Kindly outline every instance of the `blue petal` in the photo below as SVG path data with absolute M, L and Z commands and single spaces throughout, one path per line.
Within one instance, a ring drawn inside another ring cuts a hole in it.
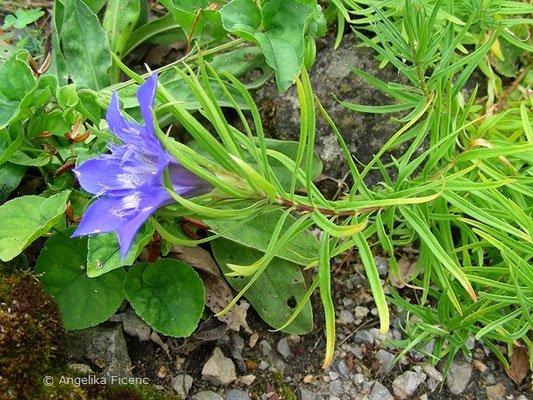
M 176 162 L 171 162 L 168 166 L 173 189 L 177 193 L 183 197 L 188 198 L 205 194 L 213 190 L 213 186 L 201 178 L 197 176 Z
M 106 114 L 106 120 L 110 129 L 114 135 L 126 144 L 134 144 L 139 146 L 143 145 L 146 135 L 147 137 L 146 128 L 134 123 L 131 123 L 125 120 L 121 112 L 117 92 L 115 91 L 112 95 L 110 106 Z
M 92 203 L 85 212 L 79 225 L 72 237 L 84 236 L 88 235 L 111 232 L 116 230 L 125 222 L 121 216 L 117 215 L 115 211 L 122 206 L 122 199 L 106 197 L 107 198 L 101 198 Z
M 119 241 L 122 260 L 126 256 L 133 242 L 135 235 L 146 220 L 154 211 L 163 206 L 172 203 L 171 197 L 168 194 L 165 189 L 161 187 L 158 191 L 157 187 L 154 190 L 146 192 L 139 192 L 134 195 L 123 198 L 123 205 L 127 208 L 127 203 L 131 202 L 135 203 L 133 209 L 135 212 L 130 214 L 128 210 L 123 211 L 129 215 L 124 218 L 124 223 L 119 226 L 117 230 Z
M 154 73 L 138 88 L 137 93 L 137 97 L 140 107 L 142 116 L 146 126 L 146 130 L 151 139 L 156 139 L 154 129 L 154 124 L 152 112 L 152 109 L 155 97 L 157 84 L 157 73 Z
M 123 261 L 127 255 L 130 249 L 134 239 L 137 233 L 143 224 L 158 207 L 151 207 L 141 211 L 141 212 L 124 224 L 117 229 L 118 239 L 120 247 L 121 260 Z
M 117 149 L 113 155 L 103 155 L 95 159 L 87 160 L 73 171 L 77 177 L 82 188 L 88 192 L 97 195 L 105 194 L 114 195 L 120 195 L 120 193 L 113 194 L 112 191 L 121 191 L 141 188 L 145 185 L 150 185 L 160 182 L 160 176 L 162 172 L 167 165 L 166 159 L 152 154 L 132 151 L 128 153 L 125 145 Z

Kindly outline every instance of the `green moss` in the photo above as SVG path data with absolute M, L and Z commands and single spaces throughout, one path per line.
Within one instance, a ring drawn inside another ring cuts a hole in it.
M 296 400 L 296 396 L 293 390 L 284 382 L 282 374 L 278 372 L 273 374 L 272 379 L 272 383 L 280 399 L 281 400 Z
M 59 309 L 53 299 L 45 293 L 43 286 L 34 276 L 27 272 L 20 272 L 16 274 L 0 275 L 0 399 L 13 399 L 36 398 L 36 394 L 43 387 L 42 380 L 44 376 L 51 375 L 56 371 L 64 366 L 63 347 L 65 341 Z
M 163 394 L 153 387 L 149 385 L 109 385 L 105 386 L 95 387 L 88 391 L 90 395 L 89 395 L 88 399 L 101 400 L 179 400 L 178 396 Z

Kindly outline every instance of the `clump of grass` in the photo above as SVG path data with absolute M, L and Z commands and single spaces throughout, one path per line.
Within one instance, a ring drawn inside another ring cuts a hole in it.
M 531 5 L 506 1 L 491 1 L 484 14 L 467 12 L 474 1 L 464 2 L 461 7 L 454 8 L 454 2 L 417 2 L 413 5 L 400 1 L 369 7 L 356 0 L 346 0 L 337 4 L 340 13 L 359 26 L 353 31 L 365 44 L 374 49 L 383 66 L 390 63 L 407 78 L 409 84 L 386 83 L 357 69 L 352 71 L 396 100 L 397 104 L 377 107 L 339 102 L 348 108 L 358 112 L 382 113 L 404 111 L 406 115 L 396 121 L 403 126 L 360 173 L 353 164 L 352 173 L 355 183 L 350 195 L 351 201 L 371 204 L 398 199 L 398 205 L 381 210 L 373 217 L 364 237 L 371 246 L 380 246 L 389 253 L 392 273 L 399 276 L 396 249 L 413 244 L 419 248 L 418 266 L 410 282 L 416 292 L 416 301 L 407 300 L 391 288 L 388 300 L 402 309 L 406 316 L 404 329 L 409 339 L 396 343 L 404 349 L 397 359 L 414 347 L 421 352 L 428 342 L 435 341 L 432 354 L 427 354 L 433 364 L 447 356 L 446 372 L 457 351 L 472 356 L 465 343 L 470 334 L 482 342 L 508 367 L 508 362 L 498 343 L 506 343 L 508 355 L 517 344 L 528 348 L 533 367 L 533 348 L 531 340 L 533 297 L 533 141 L 531 95 L 527 88 L 531 83 L 527 53 L 533 47 L 516 35 L 527 21 L 519 15 L 507 19 L 507 15 L 531 13 Z M 503 52 L 513 58 L 516 79 L 504 90 L 501 78 L 494 71 L 502 60 Z M 478 97 L 478 86 L 467 92 L 465 85 L 477 68 L 484 72 L 487 80 L 486 92 Z M 369 189 L 362 180 L 372 168 L 382 172 L 383 183 L 379 189 Z M 380 158 L 386 151 L 402 144 L 409 144 L 406 153 L 384 164 Z M 361 252 L 362 240 L 359 245 L 363 263 L 373 268 L 373 260 L 368 251 Z M 402 204 L 402 199 L 425 195 L 425 201 L 418 204 Z M 346 149 L 339 133 L 340 144 Z

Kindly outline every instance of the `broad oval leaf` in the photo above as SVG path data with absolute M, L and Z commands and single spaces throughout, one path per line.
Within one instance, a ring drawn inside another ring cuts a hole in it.
M 90 236 L 88 241 L 87 274 L 90 277 L 96 277 L 106 273 L 122 266 L 132 265 L 144 247 L 150 240 L 154 232 L 154 227 L 150 224 L 144 224 L 135 237 L 134 241 L 124 261 L 121 261 L 120 251 L 120 247 L 117 236 L 115 232 Z
M 64 12 L 60 35 L 62 39 L 61 44 L 68 70 L 76 84 L 86 86 L 91 89 L 99 90 L 107 86 L 109 82 L 107 71 L 111 64 L 111 59 L 108 40 L 106 34 L 102 28 L 97 17 L 83 1 L 71 0 L 63 0 Z
M 44 198 L 39 196 L 25 196 L 16 198 L 0 206 L 0 259 L 4 261 L 9 261 L 19 254 L 30 244 L 37 238 L 46 233 L 61 219 L 66 208 L 66 204 L 70 191 L 64 191 L 48 198 Z
M 65 328 L 69 330 L 81 329 L 94 326 L 106 320 L 118 309 L 124 298 L 122 287 L 125 276 L 124 269 L 116 269 L 103 276 L 95 278 L 89 278 L 86 273 L 87 238 L 69 238 L 74 230 L 71 228 L 51 237 L 45 244 L 37 261 L 35 272 L 43 275 L 39 278 L 45 287 L 47 292 L 55 298 L 61 311 Z
M 23 51 L 14 54 L 5 62 L 0 67 L 0 129 L 6 127 L 11 119 L 18 114 L 20 104 L 28 92 L 30 92 L 35 86 L 35 79 L 31 70 L 26 61 L 27 55 L 27 51 Z
M 129 269 L 124 284 L 124 292 L 137 314 L 157 331 L 168 336 L 179 337 L 188 337 L 195 329 L 203 312 L 204 304 L 204 289 L 202 281 L 194 269 L 185 263 L 172 259 L 162 259 L 152 264 L 142 262 L 136 264 Z
M 310 6 L 296 1 L 274 0 L 265 3 L 261 11 L 254 0 L 234 0 L 221 8 L 222 21 L 225 29 L 257 44 L 262 50 L 267 63 L 275 70 L 277 87 L 280 92 L 287 91 L 298 75 L 303 62 L 304 40 L 304 34 L 310 20 L 314 13 L 314 9 Z
M 274 258 L 252 286 L 245 292 L 244 296 L 252 305 L 264 321 L 274 328 L 279 328 L 290 318 L 296 306 L 302 299 L 306 292 L 306 285 L 300 268 L 295 264 L 279 258 Z M 212 251 L 217 262 L 225 274 L 232 271 L 225 265 L 229 263 L 244 265 L 250 265 L 262 256 L 261 252 L 246 247 L 224 238 L 220 238 L 211 242 Z M 313 318 L 311 305 L 308 300 L 302 310 L 291 324 L 282 331 L 293 334 L 304 334 L 310 332 L 313 326 Z M 230 277 L 226 276 L 228 283 L 237 291 L 241 291 L 251 278 Z

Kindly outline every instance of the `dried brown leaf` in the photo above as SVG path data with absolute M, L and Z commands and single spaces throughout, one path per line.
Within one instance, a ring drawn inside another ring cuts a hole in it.
M 522 381 L 527 375 L 530 370 L 529 361 L 529 355 L 527 350 L 523 347 L 514 347 L 513 351 L 509 359 L 509 363 L 510 367 L 505 369 L 505 371 L 509 378 L 511 379 L 519 386 Z

